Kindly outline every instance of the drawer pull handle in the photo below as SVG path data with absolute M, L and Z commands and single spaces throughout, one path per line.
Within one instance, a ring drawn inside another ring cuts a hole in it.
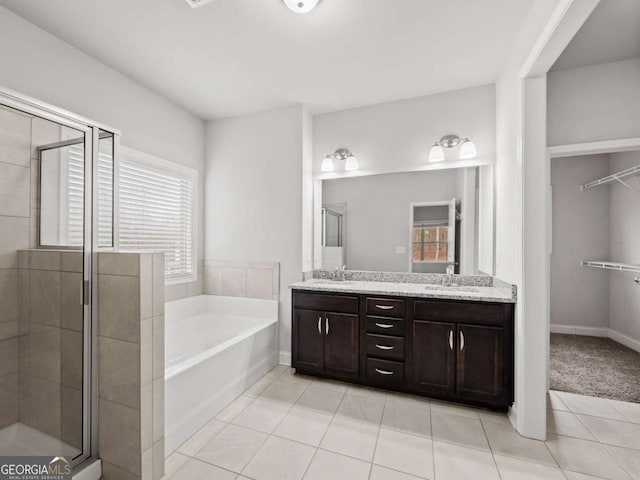
M 385 350 L 392 350 L 395 348 L 392 346 L 388 346 L 384 345 L 376 344 L 376 346 L 378 349 Z
M 454 334 L 453 330 L 450 330 L 449 333 L 449 344 L 450 350 L 454 350 L 453 339 L 453 334 Z
M 390 310 L 394 309 L 394 306 L 381 305 L 375 304 L 376 308 L 383 310 Z
M 460 351 L 463 351 L 465 346 L 465 339 L 463 331 L 461 329 L 460 334 Z
M 380 328 L 388 329 L 389 328 L 393 328 L 394 326 L 395 325 L 387 324 L 375 323 L 376 326 Z
M 321 323 L 322 319 L 320 316 L 318 319 L 318 323 L 317 325 L 319 333 L 322 334 Z
M 375 371 L 380 374 L 385 375 L 392 375 L 395 373 L 392 371 L 383 370 L 376 368 L 375 367 Z
M 329 319 L 327 318 L 325 318 L 325 332 L 328 336 L 329 332 L 329 327 L 330 329 L 329 323 Z

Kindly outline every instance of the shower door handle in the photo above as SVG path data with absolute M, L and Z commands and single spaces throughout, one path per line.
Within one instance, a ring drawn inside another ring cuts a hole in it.
M 82 282 L 82 292 L 81 296 L 83 305 L 90 305 L 90 291 L 89 287 L 90 285 L 89 281 L 86 280 Z

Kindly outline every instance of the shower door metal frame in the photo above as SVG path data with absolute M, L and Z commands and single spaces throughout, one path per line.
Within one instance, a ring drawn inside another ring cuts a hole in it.
M 113 151 L 114 173 L 116 168 L 120 131 L 65 110 L 0 86 L 0 105 L 4 106 L 81 131 L 85 136 L 85 149 L 84 153 L 85 167 L 83 274 L 83 368 L 82 453 L 72 463 L 74 469 L 83 464 L 88 464 L 98 458 L 99 425 L 98 410 L 98 293 L 97 288 L 98 216 L 98 193 L 97 176 L 93 173 L 98 163 L 100 131 L 113 133 Z M 60 452 L 53 452 L 54 456 Z

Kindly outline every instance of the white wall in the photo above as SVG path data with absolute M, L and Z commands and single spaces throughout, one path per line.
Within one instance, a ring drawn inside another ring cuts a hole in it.
M 212 260 L 258 261 L 280 262 L 280 348 L 282 352 L 290 352 L 291 324 L 291 293 L 287 285 L 301 279 L 302 266 L 303 176 L 303 132 L 305 113 L 301 107 L 290 107 L 252 115 L 209 122 L 206 127 L 205 258 Z
M 493 84 L 466 89 L 325 114 L 314 117 L 314 172 L 319 173 L 323 157 L 342 147 L 349 148 L 358 158 L 360 165 L 360 174 L 412 171 L 426 168 L 430 147 L 445 134 L 457 134 L 463 137 L 469 137 L 475 142 L 478 152 L 478 159 L 493 163 L 495 158 L 495 93 Z M 457 159 L 458 148 L 447 152 L 448 160 Z
M 550 315 L 552 328 L 558 326 L 587 327 L 581 333 L 598 333 L 597 329 L 590 332 L 589 328 L 605 329 L 609 327 L 609 272 L 581 266 L 581 260 L 607 260 L 609 256 L 609 187 L 602 187 L 581 191 L 579 185 L 609 175 L 609 154 L 552 159 L 551 168 L 551 182 L 553 190 L 553 249 L 551 257 L 551 306 Z
M 323 201 L 324 205 L 337 204 L 346 204 L 347 211 L 344 231 L 347 261 L 347 268 L 351 270 L 363 270 L 405 272 L 410 271 L 411 248 L 410 237 L 410 204 L 420 202 L 449 201 L 458 195 L 458 177 L 463 175 L 463 169 L 450 169 L 426 172 L 411 172 L 327 180 L 323 181 Z M 405 253 L 395 253 L 395 247 L 405 247 Z
M 197 169 L 202 179 L 204 154 L 204 124 L 200 119 L 77 49 L 69 45 L 4 8 L 0 6 L 0 57 L 2 61 L 0 72 L 0 85 L 65 109 L 120 130 L 122 134 L 121 143 L 132 148 Z M 202 227 L 202 217 L 198 225 Z
M 632 191 L 621 185 L 613 185 L 609 187 L 610 203 L 610 260 L 640 265 L 640 194 Z M 634 341 L 636 350 L 640 345 L 640 286 L 632 281 L 633 277 L 640 274 L 624 274 L 616 272 L 609 272 L 610 284 L 609 326 L 612 331 L 627 337 Z M 640 164 L 640 151 L 611 154 L 611 173 L 635 166 Z M 640 176 L 627 180 L 636 190 L 640 191 Z M 619 341 L 624 339 L 612 337 Z
M 606 140 L 640 137 L 640 58 L 630 60 L 572 69 L 549 72 L 548 77 L 548 121 L 547 125 L 548 145 L 552 146 Z

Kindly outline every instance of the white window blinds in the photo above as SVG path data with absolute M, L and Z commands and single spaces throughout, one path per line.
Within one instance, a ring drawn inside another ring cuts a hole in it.
M 177 169 L 165 169 L 162 164 L 155 165 L 148 161 L 138 161 L 130 155 L 123 155 L 120 161 L 118 178 L 119 186 L 119 228 L 118 241 L 120 250 L 153 251 L 165 252 L 165 279 L 169 281 L 195 275 L 194 228 L 194 205 L 195 175 L 188 173 L 180 174 Z

